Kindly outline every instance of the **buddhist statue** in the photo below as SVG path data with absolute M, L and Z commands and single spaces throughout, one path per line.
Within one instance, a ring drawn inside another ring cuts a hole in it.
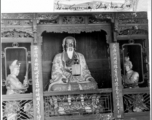
M 17 94 L 22 93 L 26 91 L 28 86 L 28 81 L 25 75 L 24 83 L 22 84 L 17 77 L 19 75 L 20 67 L 20 63 L 18 66 L 17 61 L 18 60 L 14 60 L 10 66 L 9 65 L 10 70 L 10 74 L 8 75 L 6 79 L 6 83 L 7 93 L 6 94 L 8 95 L 13 94 Z
M 135 71 L 132 70 L 133 65 L 129 58 L 130 57 L 125 57 L 125 61 L 124 65 L 126 73 L 123 77 L 123 82 L 124 88 L 134 88 L 138 87 L 139 77 L 139 73 Z
M 69 36 L 64 39 L 62 44 L 63 50 L 63 52 L 58 54 L 54 57 L 52 68 L 51 78 L 50 83 L 48 90 L 49 91 L 66 91 L 83 90 L 97 89 L 97 84 L 93 77 L 92 77 L 90 72 L 87 66 L 85 58 L 81 53 L 76 52 L 76 39 L 73 37 Z
M 23 93 L 27 90 L 28 86 L 28 81 L 26 76 L 25 75 L 24 83 L 22 84 L 17 77 L 19 75 L 20 69 L 20 64 L 17 64 L 17 60 L 14 60 L 10 66 L 9 65 L 10 70 L 10 74 L 9 74 L 6 79 L 6 83 L 7 93 L 5 94 L 10 95 L 19 94 Z M 20 103 L 17 101 L 8 101 L 6 104 L 5 108 L 5 112 L 7 119 L 8 120 L 17 120 L 17 112 L 20 111 Z

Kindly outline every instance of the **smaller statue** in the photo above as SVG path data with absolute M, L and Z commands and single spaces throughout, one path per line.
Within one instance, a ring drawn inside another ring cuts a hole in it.
M 132 68 L 133 67 L 132 63 L 129 59 L 129 57 L 125 57 L 125 61 L 124 66 L 126 71 L 126 75 L 123 76 L 123 84 L 124 88 L 133 88 L 138 87 L 139 76 L 138 72 L 133 71 Z
M 20 68 L 20 64 L 17 64 L 17 60 L 14 60 L 10 66 L 9 65 L 10 70 L 10 74 L 7 76 L 6 81 L 7 95 L 18 94 L 23 93 L 27 90 L 28 86 L 28 81 L 26 76 L 23 84 L 22 84 L 17 77 L 19 74 Z M 20 103 L 16 101 L 8 101 L 6 104 L 5 108 L 5 112 L 7 119 L 8 120 L 16 120 L 17 118 L 17 113 L 20 109 Z
M 133 71 L 132 68 L 133 67 L 132 63 L 129 59 L 129 57 L 125 57 L 125 62 L 124 64 L 126 72 L 126 75 L 123 76 L 123 82 L 124 88 L 136 88 L 140 87 L 138 85 L 139 80 L 139 76 L 138 72 Z M 129 102 L 130 106 L 134 106 L 133 107 L 132 111 L 135 112 L 142 112 L 143 110 L 147 110 L 147 107 L 145 103 L 144 104 L 144 99 L 142 95 L 137 95 L 139 94 L 135 95 L 133 94 L 129 96 L 134 99 L 133 100 L 133 101 L 128 99 L 128 104 Z
M 20 64 L 17 64 L 17 60 L 14 60 L 10 66 L 9 65 L 10 70 L 10 74 L 8 75 L 6 79 L 6 83 L 7 93 L 6 94 L 8 95 L 13 94 L 17 94 L 22 93 L 26 91 L 28 87 L 28 81 L 26 76 L 25 75 L 24 83 L 22 84 L 17 77 L 19 74 L 20 68 Z

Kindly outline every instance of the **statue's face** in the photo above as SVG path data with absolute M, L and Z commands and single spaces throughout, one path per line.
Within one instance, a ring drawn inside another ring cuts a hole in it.
M 129 71 L 130 70 L 130 66 L 128 65 L 125 66 L 126 71 Z
M 20 75 L 19 74 L 20 69 L 19 68 L 15 68 L 12 70 L 14 75 L 16 76 Z
M 74 40 L 72 39 L 67 39 L 65 43 L 66 47 L 66 51 L 68 55 L 69 58 L 72 59 L 74 50 Z
M 72 39 L 67 39 L 65 43 L 66 47 L 66 49 L 69 48 L 74 48 L 74 40 Z

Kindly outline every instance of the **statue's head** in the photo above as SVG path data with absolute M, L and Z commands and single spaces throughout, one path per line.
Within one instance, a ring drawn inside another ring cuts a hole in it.
M 69 58 L 71 59 L 76 48 L 76 39 L 73 37 L 69 36 L 65 38 L 64 39 L 62 45 L 64 51 L 67 52 Z
M 125 57 L 125 61 L 124 66 L 126 71 L 127 71 L 131 70 L 133 66 L 131 61 L 130 61 L 129 57 Z
M 14 76 L 18 76 L 20 69 L 20 64 L 17 64 L 17 60 L 14 60 L 10 66 L 9 66 L 11 74 L 16 75 Z

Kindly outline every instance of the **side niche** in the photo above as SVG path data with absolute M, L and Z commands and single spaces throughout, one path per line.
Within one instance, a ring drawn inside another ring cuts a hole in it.
M 124 68 L 125 58 L 128 57 L 129 57 L 130 62 L 131 60 L 132 66 L 132 70 L 137 72 L 139 75 L 139 82 L 138 80 L 139 87 L 143 87 L 147 86 L 147 81 L 145 81 L 146 79 L 144 76 L 147 71 L 144 69 L 144 60 L 145 58 L 143 56 L 143 48 L 141 44 L 137 43 L 131 43 L 133 44 L 128 43 L 130 44 L 124 44 L 122 45 L 123 53 L 123 65 L 122 63 L 123 69 L 123 74 L 126 75 L 125 66 Z

